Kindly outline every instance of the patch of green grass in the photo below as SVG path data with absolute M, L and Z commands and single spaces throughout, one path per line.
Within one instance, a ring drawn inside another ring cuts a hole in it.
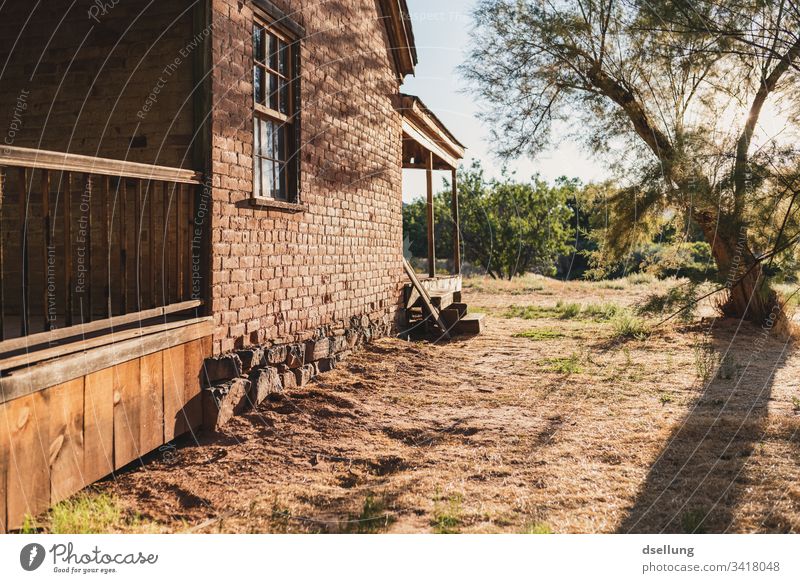
M 800 399 L 796 396 L 792 396 L 792 400 L 793 412 L 798 413 L 800 413 Z
M 386 530 L 395 520 L 394 516 L 387 512 L 387 504 L 384 497 L 377 497 L 372 493 L 368 493 L 365 499 L 360 515 L 350 515 L 344 531 L 349 533 L 364 534 L 368 534 L 380 532 Z
M 603 289 L 618 290 L 622 290 L 626 289 L 627 285 L 625 280 L 603 280 L 598 282 L 597 281 L 597 286 Z
M 739 369 L 738 361 L 734 353 L 729 352 L 720 359 L 719 366 L 717 370 L 718 379 L 727 380 L 735 379 Z
M 523 534 L 553 534 L 551 527 L 545 523 L 534 523 L 527 526 L 523 532 Z
M 461 524 L 461 519 L 462 511 L 461 506 L 463 501 L 461 494 L 454 494 L 445 499 L 437 496 L 434 508 L 432 526 L 435 534 L 455 534 L 459 532 Z
M 651 284 L 655 282 L 657 278 L 651 274 L 645 273 L 639 273 L 635 274 L 631 274 L 625 278 L 629 284 L 634 286 Z
M 136 525 L 140 520 L 139 515 L 130 516 L 125 512 L 117 500 L 108 494 L 84 493 L 59 503 L 50 510 L 48 517 L 48 532 L 55 534 L 100 534 L 118 530 L 122 527 Z
M 583 372 L 582 359 L 577 353 L 573 353 L 568 357 L 544 359 L 543 363 L 548 371 L 564 374 L 579 374 Z
M 689 534 L 705 534 L 706 531 L 703 523 L 704 523 L 707 513 L 702 510 L 691 510 L 684 513 L 681 518 L 681 523 L 684 533 Z
M 664 406 L 669 403 L 673 402 L 673 398 L 670 394 L 666 393 L 662 393 L 659 398 L 659 400 L 662 406 Z
M 600 321 L 610 321 L 623 310 L 618 305 L 611 303 L 596 304 L 592 303 L 585 305 L 582 310 L 583 315 L 592 319 Z
M 572 319 L 577 318 L 581 314 L 582 308 L 580 304 L 572 302 L 568 303 L 564 303 L 559 301 L 556 306 L 556 311 L 558 312 L 561 319 Z
M 613 334 L 614 338 L 625 338 L 644 339 L 650 331 L 648 324 L 642 319 L 634 315 L 628 311 L 623 310 L 616 313 L 612 320 Z
M 535 341 L 551 340 L 552 339 L 563 338 L 565 335 L 561 332 L 557 330 L 548 328 L 542 329 L 535 329 L 519 333 L 513 335 L 514 338 L 523 338 Z
M 558 301 L 554 307 L 532 306 L 520 306 L 512 305 L 502 314 L 508 318 L 534 319 L 553 318 L 568 320 L 581 319 L 599 321 L 608 321 L 622 311 L 620 307 L 612 303 L 597 304 L 593 303 L 583 305 L 579 303 Z
M 521 306 L 511 305 L 502 315 L 507 318 L 533 319 L 548 318 L 554 318 L 558 317 L 559 313 L 556 309 L 551 307 L 531 306 Z
M 710 342 L 704 341 L 694 345 L 694 361 L 697 377 L 704 383 L 711 379 L 718 365 L 718 356 Z

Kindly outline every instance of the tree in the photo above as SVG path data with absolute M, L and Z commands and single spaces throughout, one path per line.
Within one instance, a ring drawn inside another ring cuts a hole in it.
M 482 266 L 492 278 L 505 278 L 511 280 L 514 276 L 532 271 L 553 276 L 558 255 L 568 252 L 569 223 L 572 213 L 566 203 L 567 189 L 562 186 L 551 187 L 536 176 L 530 183 L 519 182 L 506 175 L 500 180 L 487 180 L 480 165 L 476 161 L 470 169 L 459 169 L 460 221 L 465 260 Z
M 627 183 L 611 201 L 617 220 L 609 226 L 612 245 L 620 252 L 647 235 L 670 213 L 698 226 L 709 243 L 720 274 L 728 283 L 728 295 L 723 313 L 762 322 L 773 313 L 784 319 L 779 299 L 767 282 L 781 253 L 794 253 L 799 230 L 796 199 L 800 191 L 800 157 L 790 140 L 758 131 L 766 108 L 784 107 L 784 127 L 798 129 L 800 116 L 800 9 L 797 0 L 755 0 L 745 3 L 728 0 L 555 0 L 480 0 L 475 10 L 476 27 L 465 73 L 477 95 L 486 101 L 499 152 L 505 156 L 535 155 L 552 142 L 554 132 L 570 131 L 597 154 L 605 156 Z

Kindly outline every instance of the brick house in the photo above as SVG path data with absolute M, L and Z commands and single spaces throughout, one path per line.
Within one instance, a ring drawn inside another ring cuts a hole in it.
M 19 528 L 26 514 L 34 514 L 185 433 L 222 424 L 230 414 L 330 369 L 356 347 L 376 337 L 399 333 L 416 319 L 435 320 L 443 336 L 457 328 L 480 330 L 480 320 L 466 318 L 460 299 L 460 259 L 456 251 L 454 275 L 435 274 L 433 228 L 429 228 L 429 275 L 420 282 L 403 259 L 402 206 L 403 168 L 427 171 L 429 198 L 433 195 L 432 172 L 452 171 L 454 234 L 458 238 L 455 169 L 465 149 L 419 99 L 399 93 L 403 79 L 414 72 L 417 56 L 405 0 L 162 0 L 154 2 L 52 0 L 37 6 L 15 0 L 0 7 L 1 92 L 8 129 L 0 150 L 0 531 Z

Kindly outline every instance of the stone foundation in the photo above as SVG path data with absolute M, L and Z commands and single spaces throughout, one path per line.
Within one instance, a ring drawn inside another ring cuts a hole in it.
M 206 359 L 205 364 L 205 387 L 203 393 L 203 407 L 204 429 L 217 432 L 233 417 L 256 407 L 268 398 L 279 398 L 285 390 L 304 386 L 318 375 L 332 370 L 355 350 L 377 338 L 389 335 L 392 331 L 392 323 L 388 318 L 376 323 L 365 316 L 352 318 L 346 325 L 324 327 L 317 330 L 312 339 L 302 342 L 287 344 L 266 344 L 229 353 L 222 356 Z

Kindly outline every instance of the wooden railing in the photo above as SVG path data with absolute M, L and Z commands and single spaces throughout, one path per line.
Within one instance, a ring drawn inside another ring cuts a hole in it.
M 0 341 L 10 338 L 64 336 L 62 329 L 94 322 L 100 324 L 129 320 L 137 314 L 170 313 L 169 306 L 190 307 L 200 303 L 192 284 L 193 255 L 200 251 L 193 225 L 201 176 L 193 171 L 121 161 L 15 147 L 0 147 Z

